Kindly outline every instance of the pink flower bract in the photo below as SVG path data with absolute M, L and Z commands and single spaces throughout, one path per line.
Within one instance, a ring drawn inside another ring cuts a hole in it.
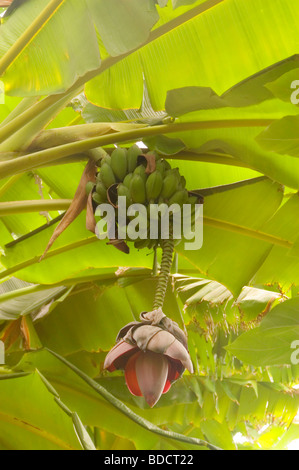
M 110 351 L 107 355 L 103 367 L 111 372 L 117 369 L 123 369 L 125 372 L 126 383 L 130 392 L 136 396 L 143 396 L 151 408 L 155 405 L 163 393 L 166 393 L 170 388 L 172 383 L 180 377 L 186 367 L 191 374 L 193 371 L 192 363 L 186 347 L 170 332 L 156 326 L 146 325 L 139 324 L 141 326 L 133 326 L 129 341 L 126 337 L 118 342 Z

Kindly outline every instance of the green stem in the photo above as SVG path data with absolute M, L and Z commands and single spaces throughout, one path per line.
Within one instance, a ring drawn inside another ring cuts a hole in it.
M 274 120 L 264 119 L 256 120 L 247 119 L 245 120 L 227 120 L 205 121 L 181 123 L 174 123 L 130 130 L 102 136 L 90 138 L 80 141 L 74 142 L 26 155 L 0 163 L 0 173 L 2 178 L 25 171 L 31 170 L 35 168 L 58 159 L 106 145 L 135 140 L 157 135 L 195 130 L 222 128 L 249 127 L 252 126 L 256 127 L 267 126 Z
M 19 38 L 16 41 L 4 55 L 0 60 L 0 76 L 2 76 L 7 68 L 9 67 L 20 54 L 24 50 L 39 31 L 49 20 L 65 0 L 51 0 L 48 4 Z
M 174 248 L 174 241 L 171 237 L 170 239 L 161 241 L 162 252 L 162 256 L 161 267 L 158 279 L 158 283 L 156 289 L 153 307 L 154 310 L 158 309 L 160 306 L 162 309 L 169 279 L 169 275 L 171 271 L 172 263 Z
M 247 168 L 253 168 L 248 164 L 238 159 L 225 154 L 222 154 L 218 152 L 208 152 L 204 154 L 188 151 L 182 151 L 177 154 L 171 156 L 172 159 L 194 161 L 199 162 L 214 163 L 232 166 Z
M 50 211 L 63 210 L 68 209 L 72 201 L 71 199 L 50 199 L 44 200 L 34 200 L 14 201 L 4 202 L 0 203 L 0 216 L 4 216 L 14 214 L 30 212 Z
M 39 285 L 35 285 L 22 288 L 12 291 L 10 291 L 0 295 L 0 303 L 2 303 L 12 299 L 15 299 L 21 296 L 36 293 L 44 290 L 51 289 L 52 289 L 57 286 L 51 285 L 43 285 L 37 284 Z
M 3 185 L 0 189 L 0 198 L 2 198 L 7 191 L 20 179 L 21 175 L 20 174 L 18 175 L 12 176 L 7 182 L 3 184 Z
M 279 246 L 289 249 L 293 247 L 293 242 L 256 230 L 221 220 L 216 219 L 208 217 L 203 217 L 204 224 L 218 229 L 224 230 L 242 235 L 268 243 Z
M 198 154 L 194 152 L 181 152 L 178 154 L 172 155 L 171 158 L 177 160 L 182 160 L 212 163 L 227 165 L 232 166 L 248 168 L 252 168 L 251 166 L 242 161 L 232 157 L 219 155 L 213 152 L 210 152 L 206 154 Z M 93 158 L 93 154 L 89 153 L 94 151 L 92 150 L 85 153 L 76 154 L 46 163 L 40 166 L 40 168 L 43 167 L 53 166 L 63 164 L 68 164 L 76 162 L 85 161 L 89 158 Z M 105 147 L 105 150 L 109 155 L 115 147 L 114 146 L 111 150 Z
M 22 99 L 22 100 L 10 113 L 1 123 L 0 125 L 0 129 L 16 118 L 31 107 L 37 103 L 38 99 L 38 97 L 27 97 Z
M 133 412 L 130 408 L 117 398 L 115 397 L 102 386 L 96 382 L 70 362 L 69 362 L 63 357 L 45 347 L 47 351 L 68 367 L 92 388 L 97 393 L 110 403 L 113 406 L 135 423 L 149 431 L 168 439 L 172 439 L 194 445 L 207 447 L 212 450 L 222 450 L 220 448 L 200 439 L 173 432 L 162 429 Z
M 81 91 L 79 90 L 75 90 L 71 92 L 66 92 L 62 94 L 51 95 L 41 100 L 34 104 L 29 107 L 12 119 L 11 120 L 9 115 L 5 125 L 1 126 L 0 131 L 0 142 L 3 142 L 29 123 L 36 118 L 52 109 L 59 110 L 61 104 L 69 101 Z M 56 115 L 53 111 L 52 116 Z
M 85 246 L 93 243 L 98 242 L 98 238 L 95 236 L 90 237 L 82 239 L 65 246 L 55 249 L 50 251 L 45 255 L 44 260 L 81 247 L 81 246 Z M 40 262 L 40 258 L 42 254 L 41 252 L 40 254 L 20 263 L 13 266 L 5 270 L 0 272 L 0 279 L 4 279 L 10 276 L 15 273 Z

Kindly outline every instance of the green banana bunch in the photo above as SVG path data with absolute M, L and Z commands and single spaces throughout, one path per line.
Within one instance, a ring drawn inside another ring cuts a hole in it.
M 87 195 L 92 193 L 92 199 L 96 204 L 107 203 L 107 191 L 112 185 L 116 185 L 117 196 L 122 196 L 126 198 L 126 206 L 128 207 L 133 203 L 137 203 L 145 205 L 147 209 L 147 217 L 150 221 L 151 207 L 154 204 L 165 204 L 169 206 L 176 204 L 180 205 L 187 204 L 191 205 L 191 210 L 192 222 L 194 222 L 195 212 L 195 205 L 199 199 L 196 195 L 189 195 L 186 186 L 186 179 L 180 172 L 178 168 L 172 168 L 168 161 L 161 157 L 155 152 L 148 152 L 145 158 L 139 160 L 138 157 L 142 155 L 142 152 L 136 144 L 127 149 L 116 147 L 110 155 L 106 154 L 101 161 L 100 170 L 96 177 L 96 183 L 91 182 L 87 183 L 86 188 Z M 135 240 L 134 244 L 137 249 L 141 249 L 146 247 L 149 249 L 159 246 L 160 239 L 151 240 L 149 231 L 148 238 Z M 158 236 L 162 237 L 162 222 L 163 214 L 158 213 L 155 218 L 158 229 Z M 150 173 L 149 169 L 153 163 L 153 158 L 147 158 L 152 154 L 155 158 L 155 169 Z M 174 220 L 170 215 L 170 224 Z M 131 241 L 129 235 L 127 240 Z M 131 216 L 127 218 L 131 221 Z

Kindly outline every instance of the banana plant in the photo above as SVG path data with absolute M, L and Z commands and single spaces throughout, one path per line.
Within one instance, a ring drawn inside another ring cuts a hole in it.
M 285 448 L 298 437 L 298 397 L 295 387 L 299 376 L 294 347 L 298 326 L 298 210 L 299 168 L 296 130 L 299 109 L 293 98 L 298 73 L 297 46 L 298 15 L 293 0 L 133 0 L 129 2 L 97 0 L 17 0 L 1 2 L 0 51 L 0 234 L 0 339 L 5 347 L 5 365 L 0 366 L 0 449 L 188 449 Z M 117 148 L 118 156 L 111 165 L 117 177 L 104 187 L 106 191 L 116 183 L 125 196 L 125 172 L 121 155 L 131 152 L 148 164 L 147 187 L 139 185 L 141 176 L 135 179 L 137 200 L 143 190 L 154 199 L 156 187 L 162 184 L 156 172 L 162 163 L 180 174 L 192 196 L 203 200 L 203 246 L 197 250 L 186 250 L 183 243 L 165 239 L 145 249 L 128 239 L 120 251 L 94 234 L 94 204 L 101 193 L 101 173 Z M 146 361 L 160 380 L 153 391 L 142 370 Z M 142 343 L 144 327 L 149 327 L 146 346 Z M 47 415 L 38 412 L 47 403 Z M 156 323 L 152 312 L 161 312 Z M 154 354 L 162 356 L 157 366 Z M 139 353 L 145 349 L 148 360 Z

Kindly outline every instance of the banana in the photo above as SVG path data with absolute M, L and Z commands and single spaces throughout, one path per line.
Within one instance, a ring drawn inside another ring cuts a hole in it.
M 92 198 L 95 203 L 100 204 L 105 203 L 106 201 L 106 199 L 104 199 L 96 192 L 95 191 L 92 195 Z
M 142 154 L 142 152 L 139 147 L 136 144 L 134 145 L 128 149 L 127 154 L 127 169 L 129 173 L 132 173 L 135 169 L 137 165 L 137 160 L 138 156 Z
M 146 200 L 146 194 L 145 183 L 142 177 L 138 174 L 134 174 L 130 184 L 130 191 L 133 202 L 143 204 Z
M 163 174 L 167 171 L 171 169 L 171 167 L 170 165 L 166 160 L 162 159 L 158 159 L 156 162 L 156 170 L 158 170 Z
M 186 180 L 184 176 L 180 176 L 180 181 L 178 187 L 180 189 L 184 189 L 186 186 Z
M 153 155 L 154 156 L 156 161 L 158 161 L 160 158 L 157 152 L 155 151 L 149 151 L 151 152 L 147 152 L 146 155 L 149 156 Z
M 107 198 L 107 190 L 105 186 L 102 181 L 99 181 L 96 185 L 96 191 L 102 198 L 106 200 Z
M 163 181 L 163 185 L 161 193 L 161 195 L 164 199 L 168 199 L 177 191 L 178 187 L 178 179 L 175 172 L 165 172 L 165 177 Z
M 151 249 L 157 246 L 158 244 L 158 240 L 154 239 L 156 240 L 152 240 L 150 239 L 149 238 L 147 247 L 150 249 Z
M 175 175 L 177 179 L 178 183 L 179 184 L 181 180 L 181 176 L 179 170 L 179 168 L 171 168 L 168 170 L 166 170 L 165 175 L 165 177 L 169 175 Z
M 128 188 L 130 188 L 130 183 L 132 179 L 133 175 L 133 173 L 128 173 L 125 177 L 123 181 L 123 184 Z
M 119 181 L 123 181 L 123 180 L 127 173 L 127 150 L 122 148 L 117 148 L 112 152 L 111 157 L 111 167 L 113 171 L 114 174 Z
M 111 163 L 111 159 L 110 155 L 107 154 L 106 156 L 101 159 L 101 166 L 105 163 L 106 163 L 110 165 Z
M 166 171 L 171 169 L 171 165 L 170 164 L 167 160 L 163 159 L 162 158 L 162 162 L 165 168 L 165 172 Z
M 129 205 L 131 201 L 131 194 L 129 189 L 122 183 L 120 183 L 117 188 L 117 190 L 118 196 L 122 196 L 126 197 L 127 206 L 128 205 Z
M 135 175 L 137 175 L 141 176 L 144 182 L 145 183 L 147 179 L 146 169 L 144 165 L 138 165 L 135 169 L 133 173 Z
M 141 239 L 136 241 L 135 240 L 134 245 L 136 249 L 140 249 L 148 247 L 149 241 L 151 240 L 147 239 Z
M 187 190 L 185 188 L 184 191 L 184 197 L 183 204 L 188 204 L 189 195 Z
M 154 199 L 158 198 L 161 192 L 163 184 L 163 178 L 161 173 L 159 170 L 155 170 L 154 172 L 149 175 L 146 181 L 146 195 L 148 200 Z
M 158 171 L 163 175 L 165 171 L 165 168 L 162 160 L 160 158 L 156 163 L 156 171 Z
M 184 203 L 186 199 L 186 193 L 188 198 L 188 192 L 184 189 L 185 190 L 180 190 L 174 193 L 170 199 L 169 198 L 168 204 L 170 205 L 175 203 L 180 205 L 184 204 Z
M 94 183 L 90 181 L 90 182 L 87 183 L 85 188 L 87 196 L 88 194 L 89 196 L 89 194 L 92 190 L 94 186 Z
M 107 163 L 103 163 L 101 167 L 101 180 L 107 189 L 108 188 L 113 184 L 116 183 L 116 180 L 113 172 L 111 166 Z
M 192 204 L 192 205 L 197 203 L 198 202 L 198 198 L 195 196 L 189 196 L 188 198 L 188 202 L 186 203 L 191 204 Z

